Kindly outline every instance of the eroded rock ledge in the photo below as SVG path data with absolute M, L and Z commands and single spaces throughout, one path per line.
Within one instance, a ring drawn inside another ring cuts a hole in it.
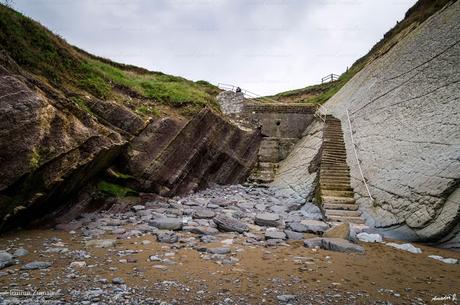
M 115 164 L 124 169 L 136 181 L 131 185 L 138 191 L 156 192 L 164 196 L 172 196 L 205 187 L 210 182 L 225 184 L 243 182 L 255 160 L 260 140 L 260 131 L 244 131 L 209 109 L 204 109 L 188 122 L 176 118 L 146 119 L 118 102 L 98 100 L 88 96 L 84 101 L 77 101 L 23 71 L 7 56 L 0 54 L 0 231 L 27 224 L 46 215 L 50 216 L 57 210 L 71 210 L 71 205 L 80 204 L 77 200 L 68 200 L 76 197 L 79 190 L 97 177 L 104 170 Z

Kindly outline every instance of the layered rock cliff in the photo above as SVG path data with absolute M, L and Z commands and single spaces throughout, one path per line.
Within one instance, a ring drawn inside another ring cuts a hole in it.
M 347 150 L 347 161 L 351 169 L 352 184 L 358 202 L 368 223 L 385 232 L 388 236 L 412 240 L 438 240 L 449 233 L 453 236 L 452 230 L 459 223 L 460 215 L 460 46 L 460 3 L 456 2 L 445 7 L 416 28 L 400 41 L 387 53 L 367 66 L 353 78 L 324 105 L 330 113 L 341 119 Z M 347 116 L 348 110 L 352 131 L 363 173 L 368 182 L 371 195 L 375 200 L 370 199 L 364 186 L 353 150 Z
M 210 183 L 243 183 L 255 159 L 260 141 L 260 132 L 241 129 L 224 118 L 217 109 L 215 97 L 220 90 L 205 81 L 193 82 L 182 78 L 116 63 L 96 57 L 69 45 L 37 23 L 0 4 L 0 231 L 29 224 L 45 216 L 52 219 L 55 214 L 78 209 L 77 194 L 88 185 L 99 185 L 112 189 L 117 197 L 122 189 L 172 196 L 204 188 Z M 124 171 L 115 175 L 129 177 L 123 186 L 105 182 L 108 167 Z

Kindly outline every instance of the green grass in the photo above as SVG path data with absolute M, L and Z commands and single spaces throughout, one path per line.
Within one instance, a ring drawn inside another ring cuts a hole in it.
M 33 149 L 30 155 L 30 157 L 29 162 L 32 169 L 37 169 L 39 167 L 41 158 L 40 154 L 37 149 Z
M 0 5 L 0 46 L 20 67 L 57 88 L 65 87 L 69 91 L 83 90 L 101 99 L 115 99 L 119 92 L 115 88 L 135 93 L 137 97 L 148 99 L 163 104 L 175 107 L 188 107 L 201 108 L 206 105 L 215 108 L 219 108 L 214 96 L 219 92 L 218 88 L 205 81 L 194 82 L 180 77 L 168 75 L 160 72 L 153 72 L 137 67 L 116 63 L 106 59 L 94 56 L 68 44 L 62 39 L 31 19 L 3 5 Z M 154 109 L 140 108 L 136 109 L 141 112 L 157 114 Z M 83 92 L 72 92 L 79 94 Z
M 106 181 L 102 181 L 98 183 L 97 188 L 100 191 L 105 194 L 109 196 L 118 197 L 125 197 L 129 195 L 137 195 L 138 193 L 130 188 L 116 184 L 107 182 Z
M 148 73 L 142 74 L 124 70 L 106 63 L 93 59 L 87 59 L 84 64 L 84 68 L 88 75 L 94 76 L 87 82 L 90 86 L 104 94 L 108 91 L 105 86 L 107 81 L 120 86 L 131 89 L 139 95 L 173 106 L 179 106 L 187 104 L 202 105 L 210 104 L 215 102 L 214 97 L 207 93 L 203 87 L 208 85 L 193 82 L 180 77 L 173 76 L 160 73 Z

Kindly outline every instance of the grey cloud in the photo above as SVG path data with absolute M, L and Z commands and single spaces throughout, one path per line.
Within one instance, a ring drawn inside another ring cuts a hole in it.
M 15 0 L 15 8 L 45 25 L 71 43 L 97 55 L 167 73 L 183 76 L 194 80 L 205 79 L 215 84 L 219 82 L 234 83 L 260 94 L 269 94 L 317 83 L 325 74 L 342 72 L 358 58 L 366 53 L 396 21 L 402 19 L 406 11 L 416 0 L 387 1 L 383 0 L 363 1 L 333 0 L 171 0 L 167 1 L 133 0 L 129 1 L 113 0 Z

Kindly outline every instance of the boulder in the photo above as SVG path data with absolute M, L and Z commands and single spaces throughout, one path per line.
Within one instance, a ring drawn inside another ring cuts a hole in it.
M 350 238 L 350 224 L 348 223 L 343 223 L 335 226 L 334 226 L 326 231 L 322 236 L 324 237 L 331 238 L 339 238 L 349 240 Z
M 435 255 L 429 255 L 428 257 L 442 262 L 448 264 L 458 264 L 458 259 L 452 258 L 445 258 L 441 256 Z
M 181 229 L 183 224 L 182 219 L 178 218 L 159 217 L 149 222 L 149 224 L 161 230 L 179 230 Z
M 364 248 L 356 244 L 350 242 L 344 239 L 336 238 L 323 238 L 322 244 L 322 248 L 326 250 L 336 251 L 341 252 L 349 252 L 364 253 Z
M 5 251 L 0 251 L 0 270 L 6 267 L 10 266 L 14 264 L 13 255 Z
M 216 213 L 213 211 L 209 209 L 197 209 L 193 214 L 193 218 L 202 219 L 210 219 L 216 216 Z
M 103 248 L 110 248 L 115 246 L 117 242 L 116 240 L 112 239 L 105 239 L 103 240 L 90 240 L 85 243 L 86 246 L 89 247 L 94 246 L 92 247 Z
M 296 232 L 289 230 L 284 230 L 284 232 L 289 240 L 303 240 L 304 238 L 304 234 L 302 233 Z
M 422 253 L 422 251 L 421 249 L 416 247 L 409 243 L 400 244 L 392 243 L 386 243 L 387 246 L 390 246 L 400 250 L 406 251 L 411 253 L 418 254 Z
M 178 238 L 177 234 L 172 231 L 164 231 L 157 234 L 157 240 L 162 243 L 173 243 L 177 242 L 179 238 Z
M 319 237 L 314 237 L 316 238 L 312 238 L 304 240 L 304 246 L 307 248 L 320 248 L 322 247 L 323 239 Z
M 33 270 L 46 269 L 50 267 L 51 267 L 52 264 L 50 262 L 36 261 L 34 262 L 32 262 L 25 265 L 20 269 L 25 270 Z
M 212 254 L 227 254 L 231 253 L 231 249 L 227 247 L 219 247 L 215 248 L 211 248 L 207 249 L 207 253 L 208 252 Z
M 337 238 L 331 238 L 315 237 L 317 238 L 308 239 L 304 241 L 304 246 L 308 248 L 314 248 L 318 247 L 325 250 L 336 251 L 340 252 L 353 253 L 364 253 L 364 248 L 356 244 L 354 244 L 349 241 L 343 239 Z
M 187 227 L 187 230 L 185 231 L 190 231 L 189 232 L 201 235 L 214 235 L 220 232 L 216 229 L 208 226 L 190 226 L 192 227 Z M 184 229 L 185 230 L 185 226 Z
M 19 248 L 17 249 L 16 249 L 13 255 L 15 257 L 21 257 L 25 256 L 29 254 L 29 250 L 28 252 L 27 250 L 23 248 Z
M 248 226 L 244 223 L 232 217 L 227 216 L 223 215 L 219 215 L 213 219 L 214 222 L 220 230 L 230 232 L 234 232 L 241 233 L 245 232 L 249 230 Z
M 266 240 L 273 239 L 277 239 L 282 240 L 286 239 L 287 236 L 286 235 L 284 232 L 275 230 L 267 230 L 265 233 L 265 238 Z
M 262 226 L 266 226 L 275 227 L 279 225 L 280 217 L 278 214 L 272 213 L 261 213 L 256 215 L 254 220 L 255 224 Z
M 300 222 L 293 222 L 289 224 L 289 226 L 292 230 L 296 232 L 307 233 L 321 234 L 328 230 L 330 226 L 326 223 L 322 221 L 316 220 L 303 220 Z
M 358 240 L 365 242 L 372 243 L 376 242 L 379 243 L 383 242 L 382 236 L 380 234 L 376 234 L 363 232 L 358 234 L 357 235 Z

